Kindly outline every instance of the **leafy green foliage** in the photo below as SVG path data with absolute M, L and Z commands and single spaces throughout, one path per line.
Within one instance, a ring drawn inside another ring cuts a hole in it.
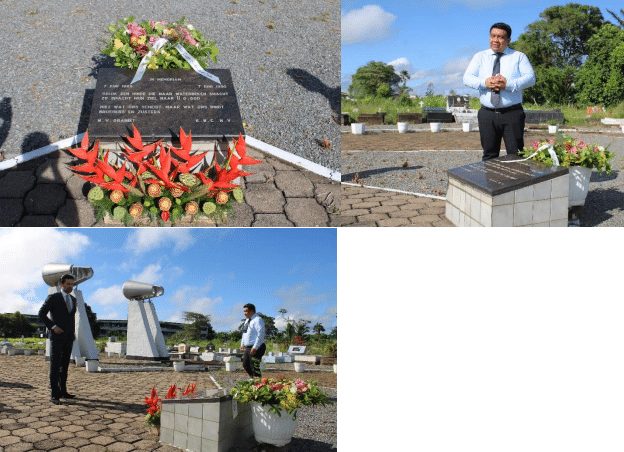
M 13 313 L 0 314 L 0 336 L 5 337 L 16 337 L 23 336 L 27 337 L 30 336 L 34 333 L 35 329 L 25 316 L 18 311 Z
M 349 93 L 354 97 L 359 98 L 368 96 L 372 97 L 376 96 L 386 98 L 399 91 L 399 82 L 402 80 L 400 76 L 396 74 L 393 66 L 380 62 L 372 61 L 358 69 L 352 78 L 352 83 L 349 89 Z
M 215 333 L 210 321 L 210 316 L 205 314 L 194 312 L 188 312 L 184 312 L 184 321 L 186 324 L 183 329 L 182 333 L 190 340 L 195 340 L 204 339 L 211 340 L 215 338 Z
M 326 405 L 329 400 L 326 394 L 321 391 L 315 382 L 306 382 L 300 379 L 293 380 L 283 379 L 261 378 L 262 379 L 244 380 L 238 381 L 231 391 L 233 398 L 239 402 L 244 403 L 257 402 L 264 406 L 269 406 L 269 410 L 281 416 L 282 409 L 292 415 L 296 415 L 296 410 L 302 406 Z

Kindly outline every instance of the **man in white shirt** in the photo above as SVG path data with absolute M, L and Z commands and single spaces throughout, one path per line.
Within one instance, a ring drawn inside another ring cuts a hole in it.
M 535 74 L 526 54 L 507 47 L 511 40 L 511 27 L 504 23 L 496 23 L 490 27 L 490 48 L 474 55 L 464 74 L 463 81 L 466 86 L 479 90 L 481 107 L 478 113 L 478 120 L 482 147 L 484 152 L 482 160 L 488 160 L 500 156 L 501 139 L 504 139 L 507 154 L 517 154 L 524 146 L 524 137 L 525 114 L 522 105 L 522 90 L 535 85 Z
M 265 339 L 265 325 L 263 320 L 256 312 L 255 305 L 248 303 L 243 306 L 243 310 L 246 320 L 243 326 L 243 333 L 241 341 L 241 348 L 244 352 L 242 362 L 244 368 L 251 378 L 261 377 L 260 365 L 261 359 L 266 350 Z

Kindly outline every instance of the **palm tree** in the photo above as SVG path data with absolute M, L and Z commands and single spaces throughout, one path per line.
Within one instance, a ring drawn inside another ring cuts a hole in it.
M 323 325 L 319 322 L 318 322 L 313 326 L 313 330 L 317 335 L 318 336 L 325 331 L 325 329 Z
M 624 9 L 620 9 L 620 13 L 622 14 L 622 18 L 621 18 L 614 12 L 608 9 L 607 10 L 611 15 L 619 24 L 620 28 L 624 28 Z

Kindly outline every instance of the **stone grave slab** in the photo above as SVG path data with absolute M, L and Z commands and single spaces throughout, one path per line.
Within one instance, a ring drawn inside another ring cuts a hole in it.
M 381 125 L 385 124 L 385 118 L 386 112 L 379 112 L 381 113 L 369 114 L 360 114 L 358 118 L 358 123 L 365 123 L 371 125 Z
M 418 124 L 422 123 L 422 114 L 418 113 L 398 113 L 397 116 L 397 122 L 406 122 L 411 123 Z
M 469 108 L 470 96 L 451 95 L 453 96 L 447 96 L 446 102 L 447 104 L 447 109 L 451 111 L 455 109 L 463 110 Z
M 561 124 L 563 123 L 564 119 L 563 113 L 559 110 L 525 110 L 525 122 L 528 124 L 537 124 L 546 123 L 547 121 L 554 120 Z
M 127 69 L 113 68 L 102 68 L 98 73 L 96 85 L 88 127 L 90 137 L 112 142 L 118 141 L 120 137 L 132 130 L 132 124 L 136 125 L 146 140 L 169 139 L 178 136 L 180 126 L 187 132 L 191 131 L 194 139 L 212 140 L 237 136 L 244 131 L 231 73 L 228 69 L 210 69 L 219 78 L 222 84 L 216 84 L 193 71 L 181 70 L 148 70 L 139 82 L 129 85 L 136 71 Z
M 548 167 L 532 161 L 519 161 L 517 156 L 509 155 L 495 159 L 454 168 L 448 170 L 449 182 L 446 203 L 446 216 L 455 226 L 567 226 L 568 212 L 568 169 L 561 167 Z
M 287 352 L 289 354 L 305 354 L 306 348 L 307 346 L 290 345 Z

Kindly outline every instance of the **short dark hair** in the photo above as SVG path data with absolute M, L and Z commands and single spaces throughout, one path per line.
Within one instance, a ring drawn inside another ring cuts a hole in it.
M 255 313 L 256 312 L 256 308 L 254 304 L 248 303 L 244 305 L 243 308 L 246 308 L 251 310 Z
M 64 274 L 61 278 L 61 283 L 63 283 L 67 280 L 75 280 L 75 277 L 73 275 L 69 274 Z
M 507 39 L 511 40 L 512 31 L 511 27 L 507 24 L 505 23 L 500 22 L 493 24 L 490 28 L 490 32 L 495 28 L 505 30 L 507 33 Z

